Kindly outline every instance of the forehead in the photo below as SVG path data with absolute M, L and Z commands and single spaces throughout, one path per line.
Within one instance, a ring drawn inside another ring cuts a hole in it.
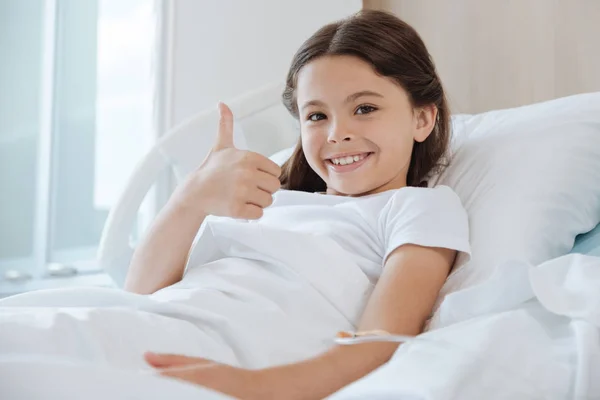
M 317 99 L 322 100 L 331 100 L 344 98 L 353 93 L 366 90 L 374 91 L 385 96 L 401 95 L 405 92 L 399 85 L 389 78 L 378 75 L 371 65 L 359 58 L 351 56 L 325 56 L 312 61 L 303 67 L 298 74 L 296 97 L 300 107 L 303 102 Z

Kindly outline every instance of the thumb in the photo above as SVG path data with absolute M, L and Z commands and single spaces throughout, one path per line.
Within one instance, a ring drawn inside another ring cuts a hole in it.
M 216 141 L 214 146 L 214 150 L 218 150 L 226 148 L 231 148 L 235 147 L 233 137 L 233 127 L 234 123 L 233 118 L 233 114 L 230 108 L 226 104 L 219 102 L 218 106 L 219 114 L 220 118 L 219 119 L 218 131 Z

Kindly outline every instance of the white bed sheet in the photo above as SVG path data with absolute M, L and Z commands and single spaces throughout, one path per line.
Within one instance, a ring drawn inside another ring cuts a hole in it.
M 226 400 L 232 398 L 195 385 L 172 379 L 167 379 L 153 374 L 122 370 L 118 370 L 89 365 L 74 364 L 52 360 L 42 361 L 29 360 L 13 361 L 0 361 L 0 397 L 4 400 L 30 400 L 43 399 L 78 400 L 82 399 L 91 400 L 132 400 L 136 399 L 153 400 L 175 399 L 180 400 Z
M 432 322 L 431 330 L 416 341 L 402 345 L 388 364 L 331 396 L 332 400 L 367 399 L 587 399 L 600 398 L 600 307 L 600 258 L 580 255 L 568 255 L 534 267 L 520 261 L 503 265 L 493 279 L 469 290 L 449 295 Z M 128 307 L 112 307 L 113 315 L 96 312 L 96 328 L 91 332 L 105 332 L 106 336 L 96 338 L 100 343 L 112 336 L 113 345 L 126 347 L 130 351 L 113 353 L 110 361 L 102 351 L 85 346 L 80 347 L 93 362 L 83 363 L 80 357 L 61 357 L 55 349 L 47 348 L 49 343 L 62 345 L 77 352 L 76 342 L 86 333 L 74 331 L 53 331 L 63 336 L 60 340 L 50 337 L 51 329 L 39 338 L 39 350 L 26 354 L 0 357 L 0 386 L 3 399 L 46 399 L 63 398 L 118 399 L 143 398 L 214 399 L 226 397 L 207 390 L 153 375 L 138 356 L 150 346 L 156 350 L 162 340 L 168 341 L 169 351 L 173 350 L 170 333 L 194 335 L 196 329 L 172 316 L 160 316 L 140 310 L 144 305 L 130 302 Z M 59 320 L 48 316 L 57 309 L 46 308 L 46 314 L 21 313 L 23 326 L 47 323 L 49 328 Z M 115 305 L 122 304 L 115 292 L 103 292 L 99 289 L 85 294 L 85 301 L 111 298 Z M 13 299 L 10 307 L 1 308 L 0 321 L 16 321 L 7 312 L 19 312 L 18 302 Z M 160 335 L 139 335 L 150 326 L 138 322 L 144 319 L 152 323 Z M 181 350 L 191 355 L 204 349 L 195 349 L 192 340 L 181 344 Z M 117 327 L 126 334 L 110 336 L 110 326 Z M 122 311 L 120 324 L 105 324 Z M 51 305 L 51 293 L 46 293 L 45 305 Z M 94 321 L 87 312 L 80 316 Z M 54 291 L 62 296 L 66 291 Z

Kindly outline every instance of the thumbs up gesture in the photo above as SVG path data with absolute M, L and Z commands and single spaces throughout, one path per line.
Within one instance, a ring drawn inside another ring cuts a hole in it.
M 178 197 L 183 199 L 186 204 L 191 205 L 205 215 L 213 215 L 244 219 L 257 219 L 263 216 L 263 209 L 272 204 L 272 196 L 280 187 L 279 177 L 282 169 L 275 163 L 261 154 L 236 149 L 233 140 L 233 113 L 226 104 L 218 103 L 220 117 L 217 136 L 214 146 L 200 167 L 191 173 L 179 189 Z

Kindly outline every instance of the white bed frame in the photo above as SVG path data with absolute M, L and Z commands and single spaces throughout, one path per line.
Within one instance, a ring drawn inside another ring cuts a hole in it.
M 130 237 L 138 211 L 146 195 L 153 185 L 167 169 L 171 168 L 178 182 L 201 163 L 212 146 L 218 121 L 218 113 L 216 108 L 201 112 L 185 121 L 163 135 L 137 166 L 115 206 L 111 209 L 103 231 L 99 247 L 98 258 L 99 264 L 118 286 L 123 286 L 134 247 L 131 243 Z M 291 147 L 297 141 L 299 132 L 296 120 L 291 116 L 282 104 L 281 97 L 284 87 L 282 83 L 276 82 L 226 102 L 234 113 L 236 130 L 234 135 L 237 143 L 244 143 L 247 149 L 269 156 L 283 149 Z

